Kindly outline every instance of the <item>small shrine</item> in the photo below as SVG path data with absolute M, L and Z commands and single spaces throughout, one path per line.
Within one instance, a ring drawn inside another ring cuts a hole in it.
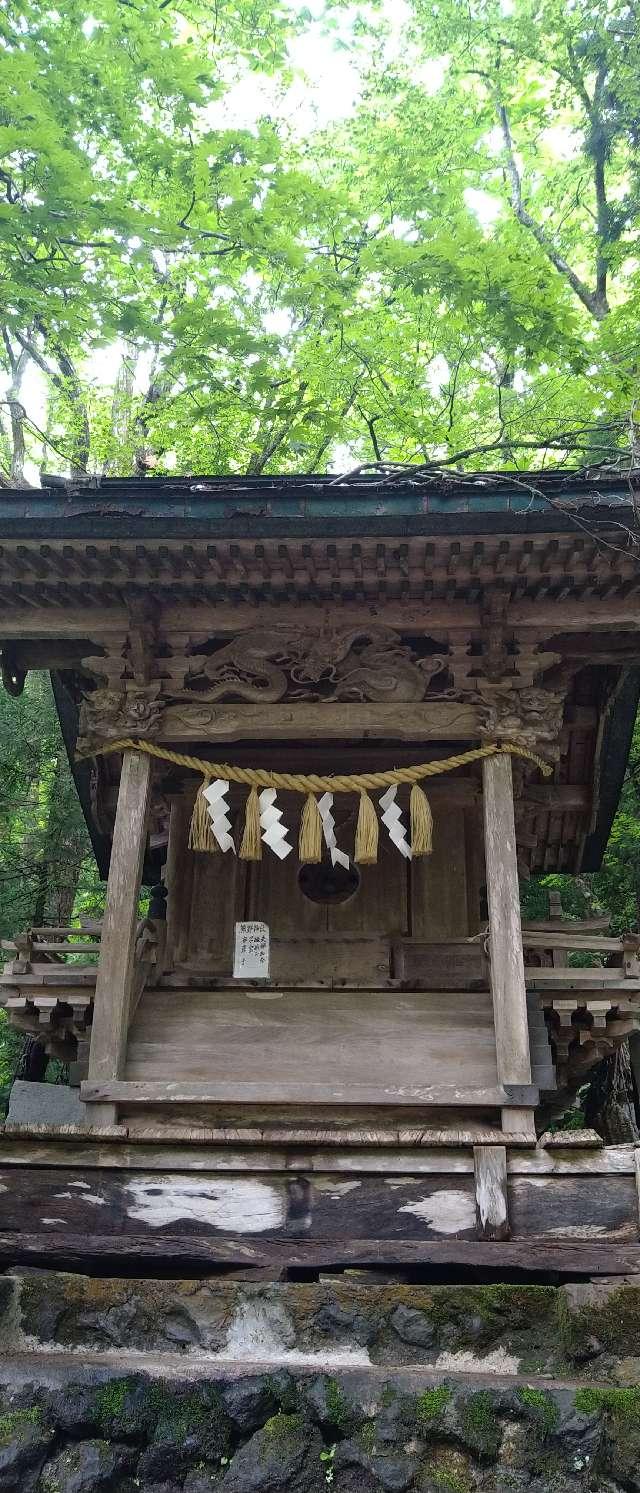
M 555 1104 L 639 1025 L 638 936 L 612 937 L 604 920 L 569 922 L 551 905 L 547 920 L 521 924 L 518 880 L 542 872 L 598 869 L 617 806 L 640 692 L 640 575 L 634 555 L 612 541 L 632 504 L 628 476 L 565 473 L 393 475 L 52 479 L 39 491 L 3 491 L 0 519 L 0 641 L 4 687 L 18 694 L 30 669 L 49 669 L 72 770 L 107 891 L 103 922 L 66 928 L 16 929 L 0 979 L 1 998 L 12 1022 L 70 1065 L 67 1119 L 42 1111 L 8 1121 L 0 1138 L 0 1253 L 5 1263 L 185 1264 L 291 1273 L 380 1264 L 594 1274 L 637 1269 L 638 1211 L 633 1147 L 604 1147 L 594 1132 L 545 1134 Z

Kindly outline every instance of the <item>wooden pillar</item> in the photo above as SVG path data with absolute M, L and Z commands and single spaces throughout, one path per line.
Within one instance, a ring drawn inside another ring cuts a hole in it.
M 531 1085 L 531 1070 L 517 869 L 511 757 L 505 754 L 483 759 L 483 797 L 492 994 L 494 1018 L 498 1081 L 506 1085 Z
M 115 1080 L 123 1075 L 134 973 L 134 953 L 140 887 L 145 847 L 150 794 L 151 758 L 141 753 L 125 751 L 123 759 L 106 898 L 100 957 L 97 975 L 89 1060 L 89 1082 L 94 1083 Z M 115 1106 L 93 1105 L 91 1117 L 93 1123 L 114 1123 Z
M 507 1158 L 506 1146 L 474 1146 L 474 1163 L 476 1206 L 476 1224 L 478 1236 L 486 1240 L 503 1240 L 510 1237 L 510 1229 L 508 1213 Z

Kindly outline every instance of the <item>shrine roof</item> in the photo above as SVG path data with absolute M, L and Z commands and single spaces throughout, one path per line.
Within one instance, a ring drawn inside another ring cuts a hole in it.
M 607 522 L 621 521 L 633 511 L 634 489 L 640 488 L 640 472 L 588 471 L 437 473 L 418 468 L 383 474 L 364 471 L 347 474 L 104 477 L 74 479 L 44 475 L 42 488 L 3 489 L 0 495 L 0 534 L 34 537 L 34 530 L 59 537 L 156 536 L 166 524 L 173 535 L 257 537 L 277 532 L 301 535 L 346 533 L 353 530 L 353 521 L 372 536 L 393 533 L 442 533 L 566 531 L 582 513 L 593 521 L 597 513 Z

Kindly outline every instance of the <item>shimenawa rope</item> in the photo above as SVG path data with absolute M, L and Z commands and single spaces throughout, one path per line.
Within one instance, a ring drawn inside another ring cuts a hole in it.
M 158 746 L 145 740 L 122 738 L 81 755 L 101 755 L 117 751 L 132 750 L 201 773 L 203 782 L 196 796 L 189 834 L 189 845 L 191 849 L 215 852 L 218 848 L 203 790 L 216 778 L 249 786 L 244 829 L 239 855 L 242 860 L 259 860 L 263 856 L 258 789 L 273 788 L 304 793 L 306 798 L 301 817 L 298 848 L 300 862 L 315 863 L 321 861 L 323 834 L 321 817 L 316 797 L 318 793 L 359 793 L 360 800 L 355 840 L 354 859 L 361 864 L 374 864 L 377 859 L 379 826 L 375 807 L 369 796 L 370 791 L 410 784 L 411 851 L 413 856 L 430 854 L 432 849 L 432 814 L 427 798 L 419 784 L 422 779 L 442 774 L 484 758 L 506 754 L 529 760 L 548 778 L 554 769 L 535 753 L 514 743 L 492 743 L 428 763 L 371 773 L 326 775 L 279 772 L 212 762 Z

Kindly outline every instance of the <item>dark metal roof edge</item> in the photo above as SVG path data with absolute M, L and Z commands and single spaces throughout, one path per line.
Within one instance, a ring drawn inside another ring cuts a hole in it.
M 42 541 L 147 539 L 158 541 L 170 539 L 197 540 L 232 539 L 349 537 L 356 541 L 363 538 L 490 534 L 521 535 L 567 533 L 574 530 L 585 536 L 584 521 L 589 523 L 588 537 L 596 538 L 598 527 L 606 531 L 613 523 L 631 526 L 635 519 L 632 508 L 615 504 L 614 512 L 608 505 L 574 508 L 561 512 L 551 509 L 520 511 L 498 508 L 469 513 L 460 510 L 413 513 L 362 514 L 348 511 L 338 515 L 322 515 L 233 513 L 220 517 L 191 517 L 168 512 L 138 515 L 123 511 L 72 515 L 50 513 L 12 518 L 4 516 L 0 502 L 0 539 Z
M 595 764 L 596 779 L 599 783 L 598 807 L 595 825 L 586 840 L 580 869 L 586 872 L 599 871 L 608 842 L 614 818 L 617 811 L 627 765 L 640 698 L 640 668 L 633 668 L 625 672 L 604 725 L 599 756 Z

